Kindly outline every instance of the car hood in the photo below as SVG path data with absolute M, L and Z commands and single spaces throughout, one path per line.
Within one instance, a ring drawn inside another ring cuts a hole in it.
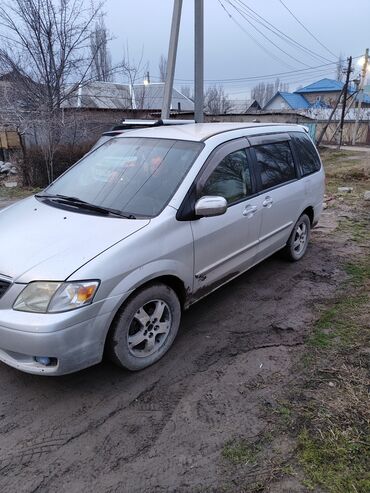
M 0 211 L 0 274 L 11 277 L 14 281 L 26 283 L 35 280 L 65 280 L 74 272 L 102 252 L 146 226 L 151 221 L 147 219 L 137 220 L 94 215 L 68 211 L 48 205 L 31 197 Z

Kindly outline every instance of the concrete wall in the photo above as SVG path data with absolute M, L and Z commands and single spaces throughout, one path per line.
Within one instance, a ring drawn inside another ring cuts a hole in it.
M 276 123 L 299 123 L 312 122 L 312 119 L 298 114 L 294 112 L 273 112 L 269 113 L 256 111 L 258 112 L 243 114 L 211 115 L 206 115 L 205 120 L 207 122 L 242 122 L 269 123 L 267 122 Z

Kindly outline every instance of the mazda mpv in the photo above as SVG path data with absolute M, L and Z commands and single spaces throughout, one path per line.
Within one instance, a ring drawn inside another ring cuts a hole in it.
M 77 371 L 100 362 L 106 352 L 119 365 L 130 370 L 140 370 L 158 361 L 172 345 L 178 332 L 182 310 L 279 250 L 284 250 L 290 260 L 299 261 L 306 252 L 311 228 L 317 224 L 322 208 L 324 188 L 324 173 L 319 156 L 305 128 L 287 124 L 212 123 L 162 127 L 135 130 L 111 139 L 87 155 L 43 191 L 0 212 L 0 360 L 13 367 L 34 374 L 59 375 Z

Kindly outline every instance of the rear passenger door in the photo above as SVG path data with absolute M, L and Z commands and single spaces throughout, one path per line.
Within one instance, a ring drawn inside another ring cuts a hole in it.
M 259 246 L 256 260 L 258 261 L 270 255 L 285 245 L 290 235 L 293 226 L 300 214 L 303 200 L 304 186 L 299 178 L 299 173 L 294 160 L 289 134 L 275 134 L 264 136 L 252 137 L 248 139 L 252 145 L 251 152 L 253 157 L 259 195 L 258 207 L 262 209 L 262 218 L 259 239 Z

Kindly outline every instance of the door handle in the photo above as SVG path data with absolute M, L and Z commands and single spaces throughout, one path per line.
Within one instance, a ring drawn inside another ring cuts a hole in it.
M 250 218 L 254 215 L 258 208 L 254 205 L 247 205 L 243 211 L 243 216 Z
M 269 208 L 273 205 L 273 201 L 271 197 L 270 196 L 266 196 L 265 200 L 262 203 L 263 207 L 265 207 Z

